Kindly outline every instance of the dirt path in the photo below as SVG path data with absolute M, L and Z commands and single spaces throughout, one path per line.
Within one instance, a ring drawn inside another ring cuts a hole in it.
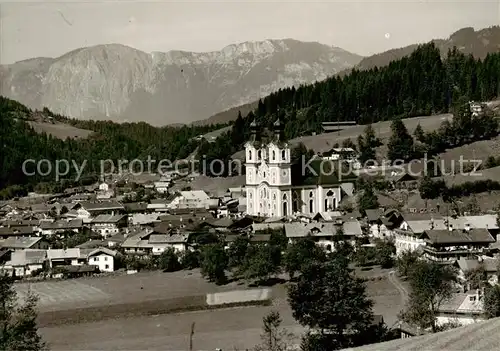
M 389 281 L 394 285 L 399 292 L 401 296 L 401 303 L 404 307 L 405 304 L 408 299 L 409 294 L 407 290 L 401 283 L 395 273 L 395 271 L 391 271 L 390 273 L 389 271 L 388 277 Z

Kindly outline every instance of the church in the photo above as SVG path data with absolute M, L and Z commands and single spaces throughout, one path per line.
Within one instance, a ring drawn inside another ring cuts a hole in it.
M 254 120 L 250 125 L 251 133 L 250 139 L 245 145 L 246 190 L 247 214 L 266 217 L 281 217 L 302 214 L 314 215 L 318 212 L 335 211 L 343 197 L 352 195 L 355 179 L 355 175 L 340 176 L 335 168 L 335 164 L 340 166 L 340 162 L 325 161 L 320 159 L 309 162 L 309 160 L 301 160 L 292 163 L 291 148 L 284 138 L 284 125 L 278 120 L 274 123 L 272 134 L 266 138 L 262 137 L 260 128 Z

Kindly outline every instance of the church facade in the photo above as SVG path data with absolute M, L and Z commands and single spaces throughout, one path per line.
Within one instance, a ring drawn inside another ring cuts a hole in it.
M 325 174 L 323 167 L 320 160 L 309 164 L 310 170 L 314 168 L 315 172 L 306 172 L 301 160 L 298 164 L 293 164 L 291 158 L 291 149 L 284 139 L 283 126 L 278 119 L 274 124 L 273 136 L 266 142 L 262 141 L 259 128 L 255 121 L 251 123 L 251 139 L 245 144 L 246 190 L 247 214 L 266 217 L 280 217 L 298 214 L 314 214 L 318 212 L 327 212 L 337 209 L 342 198 L 345 194 L 352 195 L 353 183 L 352 178 L 341 183 L 334 172 L 325 172 L 333 174 Z M 309 163 L 306 159 L 304 163 Z

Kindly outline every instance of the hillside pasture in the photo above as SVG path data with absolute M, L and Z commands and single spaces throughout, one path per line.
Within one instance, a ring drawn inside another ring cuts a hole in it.
M 299 137 L 291 140 L 292 146 L 302 142 L 308 149 L 311 149 L 318 153 L 329 151 L 335 143 L 343 144 L 341 143 L 347 139 L 350 139 L 356 143 L 358 136 L 364 133 L 366 125 L 359 125 L 353 127 L 347 128 L 337 132 L 328 133 L 324 133 L 316 135 Z M 441 115 L 425 116 L 403 119 L 403 121 L 411 135 L 414 131 L 419 123 L 425 131 L 432 131 L 437 129 L 445 119 L 452 120 L 452 114 L 439 114 Z M 390 128 L 392 121 L 385 121 L 375 123 L 372 125 L 378 138 L 380 138 L 382 142 L 386 143 L 391 135 L 391 130 Z
M 43 132 L 56 138 L 65 140 L 67 138 L 75 139 L 79 139 L 86 138 L 94 132 L 90 130 L 80 129 L 67 124 L 59 123 L 49 123 L 45 122 L 29 121 L 29 125 L 38 133 L 43 133 Z

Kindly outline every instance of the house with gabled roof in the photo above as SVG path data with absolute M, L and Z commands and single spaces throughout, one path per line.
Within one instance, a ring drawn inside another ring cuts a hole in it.
M 481 256 L 488 253 L 488 248 L 490 244 L 496 242 L 487 229 L 473 228 L 460 229 L 437 230 L 426 230 L 422 236 L 426 244 L 423 249 L 423 257 L 428 260 L 443 263 L 452 263 L 461 258 L 468 258 Z
M 49 249 L 49 243 L 44 237 L 34 237 L 10 237 L 1 242 L 0 245 L 2 248 L 11 250 L 13 251 L 29 249 Z
M 46 250 L 28 249 L 24 250 L 15 251 L 11 252 L 11 256 L 10 260 L 5 263 L 0 269 L 10 275 L 14 274 L 18 277 L 22 277 L 31 275 L 35 272 L 43 269 L 47 258 Z
M 40 227 L 40 233 L 43 235 L 54 235 L 66 232 L 72 232 L 77 233 L 82 232 L 84 228 L 82 219 L 73 219 L 71 220 L 44 221 L 41 222 Z
M 496 216 L 492 215 L 469 216 L 451 217 L 448 216 L 444 217 L 438 214 L 430 213 L 415 213 L 413 214 L 404 214 L 401 222 L 398 228 L 394 229 L 396 253 L 398 255 L 407 250 L 411 251 L 415 250 L 419 247 L 425 245 L 428 238 L 424 233 L 427 231 L 439 231 L 443 237 L 449 237 L 448 232 L 450 231 L 457 234 L 472 229 L 477 230 L 473 233 L 480 233 L 490 240 L 490 237 L 494 238 L 499 229 L 496 223 Z
M 363 236 L 361 225 L 357 220 L 350 221 L 329 222 L 325 223 L 300 223 L 296 222 L 284 224 L 285 232 L 286 236 L 289 240 L 290 243 L 305 237 L 310 236 L 320 245 L 324 247 L 328 251 L 333 251 L 335 246 L 336 238 L 337 234 L 343 232 L 343 240 L 349 242 L 354 245 L 357 239 Z
M 138 254 L 159 255 L 168 248 L 173 248 L 177 251 L 181 252 L 187 249 L 189 236 L 189 232 L 185 232 L 177 229 L 173 229 L 163 226 L 158 226 L 153 229 L 148 228 L 141 231 L 138 230 L 129 234 L 121 246 L 124 250 L 126 254 Z
M 87 261 L 88 265 L 93 265 L 97 266 L 100 272 L 112 272 L 115 270 L 114 263 L 114 257 L 116 256 L 117 252 L 104 247 L 99 247 L 87 253 Z
M 105 238 L 112 235 L 119 233 L 121 228 L 127 227 L 127 216 L 122 214 L 114 215 L 108 215 L 102 214 L 92 219 L 90 226 L 93 231 L 100 234 Z
M 124 214 L 125 210 L 124 206 L 120 203 L 116 201 L 112 200 L 98 200 L 96 201 L 83 201 L 78 204 L 75 208 L 78 214 L 78 217 L 86 219 L 93 218 L 99 215 L 104 214 L 111 215 Z

